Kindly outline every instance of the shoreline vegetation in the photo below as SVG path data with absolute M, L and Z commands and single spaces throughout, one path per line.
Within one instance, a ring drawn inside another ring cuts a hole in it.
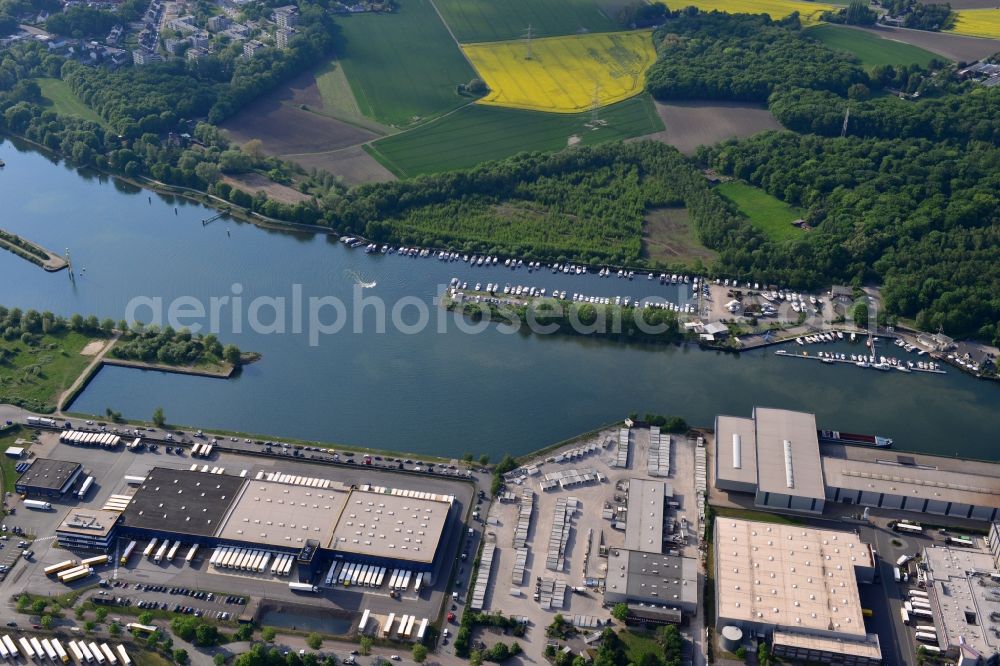
M 51 313 L 0 306 L 0 401 L 40 413 L 58 412 L 60 405 L 71 403 L 103 365 L 107 364 L 222 378 L 232 377 L 244 364 L 259 360 L 260 354 L 242 351 L 235 345 L 223 345 L 212 335 L 196 336 L 185 330 L 176 331 L 169 327 L 144 326 L 138 323 L 128 326 L 126 322 L 76 315 L 66 318 Z
M 38 244 L 0 228 L 0 247 L 40 267 L 49 272 L 56 272 L 69 267 L 69 261 L 55 254 Z
M 487 321 L 514 331 L 526 330 L 535 333 L 571 335 L 624 342 L 678 343 L 685 339 L 679 330 L 676 314 L 668 310 L 575 302 L 548 297 L 535 299 L 529 302 L 494 302 L 458 299 L 446 294 L 442 298 L 442 306 L 449 311 L 458 311 L 475 323 Z M 483 298 L 489 298 L 488 294 L 482 293 Z

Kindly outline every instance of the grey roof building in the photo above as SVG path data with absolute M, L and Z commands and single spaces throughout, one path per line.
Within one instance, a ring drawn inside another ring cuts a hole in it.
M 82 473 L 81 463 L 43 458 L 36 458 L 17 480 L 15 486 L 17 492 L 31 496 L 40 496 L 56 498 L 61 497 L 72 488 Z
M 828 503 L 850 504 L 991 522 L 1000 520 L 1000 464 L 981 461 L 971 461 L 881 448 L 833 443 L 819 444 L 814 415 L 782 410 L 755 408 L 752 419 L 719 415 L 715 424 L 715 487 L 724 491 L 754 494 L 756 506 L 815 513 L 822 513 Z
M 649 612 L 677 610 L 689 614 L 696 612 L 698 595 L 698 562 L 693 558 L 618 549 L 612 551 L 609 556 L 604 601 L 610 605 L 624 602 L 642 608 Z
M 666 497 L 666 486 L 664 482 L 630 478 L 628 492 L 625 549 L 660 554 L 663 550 L 664 513 Z
M 822 513 L 825 502 L 824 484 L 815 415 L 787 410 L 756 407 L 750 419 L 722 416 L 716 418 L 716 486 L 720 489 L 754 493 L 756 506 Z

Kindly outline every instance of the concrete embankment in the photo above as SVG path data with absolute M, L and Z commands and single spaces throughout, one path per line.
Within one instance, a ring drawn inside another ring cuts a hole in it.
M 55 272 L 68 267 L 70 263 L 62 257 L 33 242 L 20 237 L 10 232 L 0 229 L 0 247 L 9 251 L 37 265 L 50 272 Z

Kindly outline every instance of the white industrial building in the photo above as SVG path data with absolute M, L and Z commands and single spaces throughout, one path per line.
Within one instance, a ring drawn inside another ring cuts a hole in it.
M 785 659 L 856 666 L 875 666 L 881 663 L 881 650 L 877 635 L 866 632 L 858 587 L 859 582 L 869 582 L 874 578 L 875 566 L 872 550 L 856 533 L 719 517 L 714 526 L 715 544 L 716 615 L 719 631 L 735 626 L 741 630 L 770 636 L 774 655 Z
M 754 495 L 754 504 L 762 507 L 820 514 L 831 504 L 847 504 L 992 522 L 1000 520 L 1000 464 L 839 443 L 820 443 L 814 415 L 805 413 L 756 407 L 751 418 L 717 415 L 715 426 L 715 487 L 720 490 Z

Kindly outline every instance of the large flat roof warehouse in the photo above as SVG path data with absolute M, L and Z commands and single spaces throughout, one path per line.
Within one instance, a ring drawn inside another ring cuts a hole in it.
M 825 494 L 815 415 L 787 410 L 755 407 L 754 414 L 756 425 L 757 460 L 767 462 L 757 467 L 758 481 L 758 493 L 770 493 L 800 497 L 816 498 L 822 502 L 825 498 Z
M 811 632 L 819 635 L 863 639 L 866 635 L 858 589 L 856 566 L 872 571 L 874 564 L 871 548 L 854 533 L 719 517 L 715 524 L 717 613 L 719 625 L 736 624 L 761 628 L 779 626 L 788 630 Z
M 221 540 L 236 541 L 248 541 L 262 545 L 302 548 L 308 538 L 318 541 L 321 548 L 329 548 L 333 538 L 335 526 L 348 499 L 349 493 L 338 488 L 320 488 L 259 480 L 252 480 L 247 482 L 239 492 L 235 502 L 217 535 Z
M 1000 464 L 978 461 L 966 461 L 935 456 L 890 451 L 864 447 L 825 444 L 822 448 L 824 473 L 828 487 L 861 491 L 867 493 L 901 496 L 974 506 L 987 507 L 1000 506 Z
M 330 548 L 338 552 L 424 563 L 432 562 L 444 529 L 453 501 L 451 496 L 366 486 L 352 491 L 336 525 Z
M 81 467 L 80 463 L 46 458 L 36 458 L 25 472 L 17 479 L 16 486 L 20 488 L 30 488 L 38 490 L 62 492 L 80 471 Z
M 927 567 L 929 583 L 944 635 L 940 645 L 943 649 L 949 645 L 957 648 L 962 643 L 974 649 L 987 659 L 1000 652 L 1000 595 L 993 576 L 999 574 L 991 553 L 985 550 L 932 546 L 924 549 L 924 561 Z
M 123 513 L 121 525 L 125 528 L 144 529 L 152 532 L 173 533 L 178 535 L 211 536 L 217 533 L 246 480 L 236 476 L 156 467 L 151 470 Z
M 630 479 L 628 491 L 625 548 L 650 553 L 662 553 L 665 499 L 665 483 L 661 481 L 652 481 L 640 479 Z

